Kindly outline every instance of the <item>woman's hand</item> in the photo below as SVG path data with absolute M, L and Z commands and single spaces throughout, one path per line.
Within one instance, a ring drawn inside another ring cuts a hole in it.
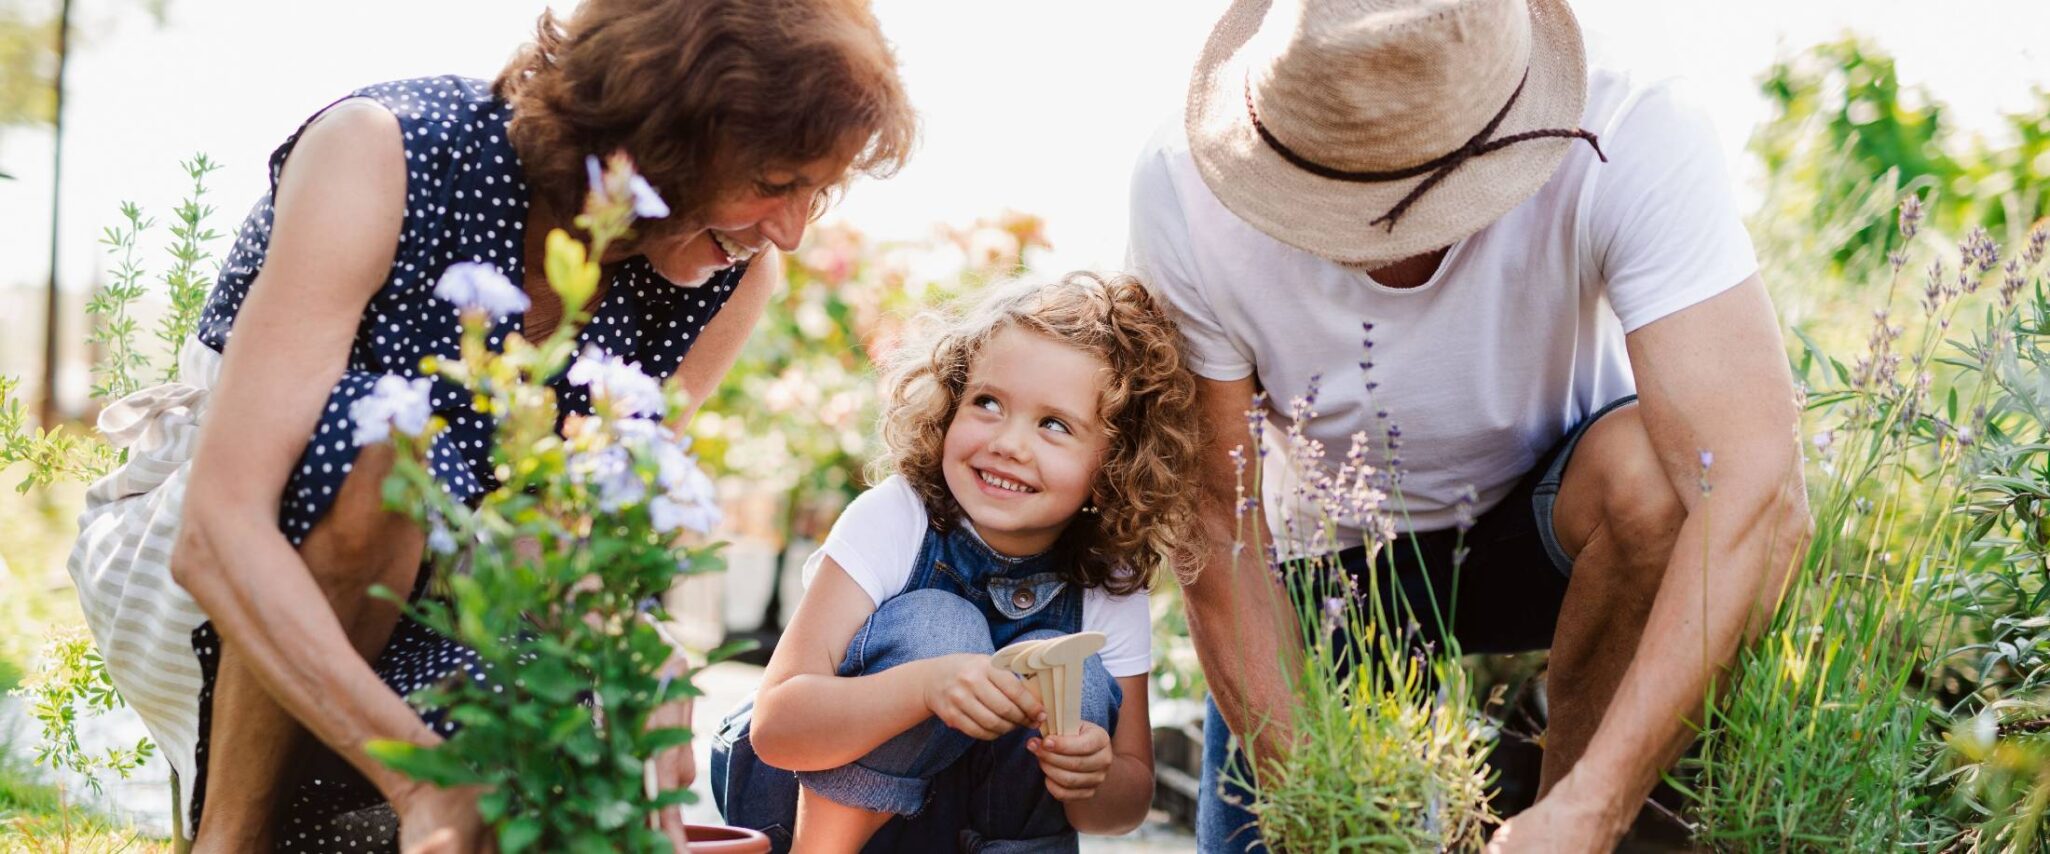
M 689 787 L 694 782 L 696 770 L 695 755 L 691 744 L 687 742 L 658 754 L 652 760 L 656 790 L 660 792 Z M 690 726 L 693 702 L 687 698 L 660 706 L 649 718 L 649 728 L 686 727 Z M 670 806 L 659 813 L 659 828 L 676 846 L 677 851 L 687 850 L 681 807 Z
M 406 854 L 469 854 L 496 850 L 495 843 L 478 813 L 476 802 L 482 790 L 474 787 L 445 789 L 419 784 L 409 795 L 394 804 L 400 819 L 400 850 Z
M 1067 802 L 1090 799 L 1106 779 L 1114 758 L 1111 740 L 1107 732 L 1095 724 L 1084 721 L 1078 734 L 1064 736 L 1054 735 L 1029 740 L 1025 747 L 1038 757 L 1048 790 L 1058 801 Z
M 928 660 L 932 675 L 926 682 L 924 697 L 926 707 L 950 727 L 979 740 L 992 740 L 1018 727 L 1035 725 L 1044 714 L 1041 705 L 1015 674 L 995 667 L 987 654 L 961 653 Z

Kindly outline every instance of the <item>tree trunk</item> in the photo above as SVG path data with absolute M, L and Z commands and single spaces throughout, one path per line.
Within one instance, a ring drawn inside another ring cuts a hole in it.
M 59 234 L 63 169 L 65 83 L 72 4 L 71 0 L 61 0 L 57 36 L 57 68 L 54 81 L 52 180 L 50 215 L 49 273 L 46 296 L 45 331 L 41 395 L 39 412 L 40 424 L 46 429 L 56 425 L 59 416 L 57 393 L 57 366 L 60 350 Z

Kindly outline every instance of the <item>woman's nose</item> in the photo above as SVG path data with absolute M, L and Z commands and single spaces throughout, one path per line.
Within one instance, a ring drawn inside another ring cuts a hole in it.
M 760 226 L 763 235 L 782 252 L 793 252 L 798 247 L 809 220 L 811 201 L 809 196 L 798 192 L 785 200 Z

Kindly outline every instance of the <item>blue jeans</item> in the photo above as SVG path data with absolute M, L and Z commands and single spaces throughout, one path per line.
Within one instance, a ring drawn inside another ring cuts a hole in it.
M 799 784 L 837 803 L 897 815 L 869 843 L 868 851 L 935 851 L 1030 852 L 1077 851 L 1078 841 L 1061 804 L 1047 792 L 1037 759 L 1023 745 L 1035 732 L 1018 729 L 991 742 L 978 741 L 931 717 L 885 742 L 855 762 L 837 768 L 795 774 L 761 763 L 749 744 L 751 699 L 726 718 L 714 741 L 710 772 L 715 801 L 728 823 L 768 833 L 778 852 L 787 851 L 795 819 Z M 955 653 L 993 653 L 990 626 L 978 607 L 944 590 L 924 589 L 906 592 L 884 602 L 852 639 L 836 675 L 847 678 L 876 673 L 906 663 Z M 1123 695 L 1097 656 L 1085 661 L 1081 711 L 1085 719 L 1112 732 Z M 1025 633 L 1024 639 L 1059 636 L 1051 629 Z

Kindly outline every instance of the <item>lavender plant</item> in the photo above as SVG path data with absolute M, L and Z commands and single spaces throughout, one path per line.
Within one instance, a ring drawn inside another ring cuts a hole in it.
M 1865 352 L 1847 366 L 1808 341 L 1796 365 L 1807 389 L 1814 455 L 1809 483 L 1816 525 L 1810 548 L 1789 580 L 1781 608 L 1762 637 L 1742 651 L 1719 696 L 1711 697 L 1701 753 L 1688 784 L 1699 838 L 1721 849 L 1945 847 L 1975 834 L 1966 827 L 1997 811 L 1961 811 L 1952 796 L 1960 778 L 1940 737 L 1951 720 L 1992 698 L 1961 688 L 1959 663 L 1980 646 L 1965 642 L 1974 633 L 2031 627 L 2040 579 L 2001 584 L 1992 567 L 2015 563 L 2014 540 L 2001 538 L 2026 524 L 2014 510 L 2036 486 L 2019 467 L 2040 454 L 2042 423 L 2024 418 L 2005 363 L 2041 349 L 2042 325 L 2022 322 L 2017 302 L 2040 248 L 2002 265 L 1998 246 L 1976 228 L 1958 243 L 1955 259 L 1938 259 L 1923 267 L 1919 289 L 1907 283 L 1923 208 L 1911 195 L 1899 210 L 1900 249 L 1889 255 L 1885 301 L 1875 310 Z M 1997 723 L 1991 736 L 1961 742 L 1991 760 L 2002 733 Z M 2018 608 L 2005 615 L 1988 611 L 1994 590 Z M 1983 661 L 1972 672 L 1997 670 Z M 2006 501 L 1987 496 L 2006 488 Z
M 1275 605 L 1291 610 L 1303 650 L 1300 672 L 1289 674 L 1297 748 L 1265 761 L 1250 811 L 1258 817 L 1262 840 L 1275 851 L 1435 851 L 1479 848 L 1494 817 L 1488 801 L 1485 760 L 1497 734 L 1481 715 L 1454 639 L 1439 648 L 1418 641 L 1418 625 L 1445 625 L 1443 615 L 1407 613 L 1401 625 L 1384 624 L 1383 598 L 1400 594 L 1381 590 L 1374 572 L 1364 589 L 1338 564 L 1341 525 L 1361 530 L 1370 555 L 1400 544 L 1391 496 L 1399 496 L 1400 429 L 1381 413 L 1375 435 L 1361 431 L 1337 466 L 1325 466 L 1322 443 L 1305 435 L 1302 426 L 1315 416 L 1315 383 L 1304 396 L 1291 402 L 1285 435 L 1286 501 L 1273 518 L 1275 543 L 1260 542 L 1251 514 L 1264 512 L 1244 484 L 1259 481 L 1267 454 L 1260 450 L 1232 452 L 1239 476 L 1237 560 L 1257 560 L 1287 593 Z M 1264 401 L 1258 401 L 1246 416 L 1257 446 L 1264 446 Z M 1372 449 L 1390 462 L 1385 469 L 1369 464 Z
M 576 339 L 602 275 L 597 259 L 640 218 L 666 216 L 667 208 L 621 155 L 602 169 L 592 160 L 592 193 L 575 224 L 591 236 L 589 249 L 560 229 L 547 236 L 546 278 L 564 305 L 565 321 L 543 342 L 508 334 L 501 353 L 484 343 L 495 319 L 526 308 L 525 294 L 495 270 L 480 264 L 453 265 L 436 286 L 436 294 L 464 308 L 460 359 L 429 361 L 423 369 L 470 391 L 476 410 L 497 421 L 492 456 L 501 484 L 472 507 L 451 499 L 430 474 L 426 451 L 444 424 L 429 411 L 430 379 L 387 377 L 352 410 L 359 444 L 391 440 L 402 453 L 385 488 L 386 504 L 407 511 L 426 531 L 442 593 L 407 606 L 412 617 L 476 650 L 487 679 L 456 681 L 424 690 L 417 699 L 445 710 L 461 729 L 439 746 L 377 741 L 368 749 L 391 767 L 434 785 L 480 787 L 480 811 L 504 852 L 664 850 L 672 843 L 647 825 L 650 814 L 689 799 L 687 789 L 658 793 L 644 783 L 648 760 L 689 740 L 686 728 L 649 726 L 658 707 L 696 694 L 656 621 L 663 615 L 654 601 L 681 575 L 717 569 L 717 547 L 697 542 L 718 520 L 710 482 L 697 467 L 680 423 L 690 407 L 676 384 L 663 385 L 632 364 L 592 351 L 576 352 Z M 566 372 L 568 382 L 589 388 L 594 412 L 567 418 L 557 433 L 559 409 L 550 382 Z

